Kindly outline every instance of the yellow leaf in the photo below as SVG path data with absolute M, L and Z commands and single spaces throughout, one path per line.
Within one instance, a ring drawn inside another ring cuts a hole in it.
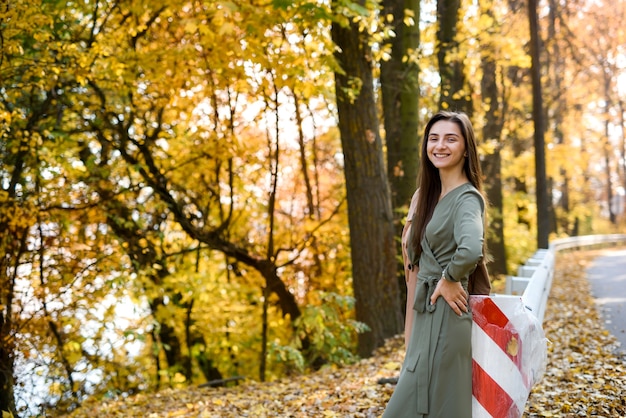
M 233 33 L 234 31 L 235 26 L 232 23 L 228 22 L 221 25 L 219 31 L 219 35 L 227 35 Z
M 384 369 L 389 370 L 398 370 L 401 368 L 401 364 L 397 362 L 395 362 L 391 361 L 393 362 L 387 362 L 383 367 Z
M 194 22 L 190 21 L 185 24 L 184 29 L 186 33 L 194 33 L 197 31 L 198 27 Z
M 517 356 L 519 347 L 517 338 L 513 337 L 512 337 L 510 341 L 507 343 L 507 347 L 506 349 L 507 353 L 511 355 L 512 356 Z

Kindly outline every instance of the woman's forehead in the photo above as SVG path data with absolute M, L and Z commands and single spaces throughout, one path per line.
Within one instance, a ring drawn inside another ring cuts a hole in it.
M 429 136 L 434 134 L 439 135 L 445 135 L 452 134 L 461 136 L 461 131 L 457 123 L 447 120 L 440 120 L 433 124 L 429 132 Z

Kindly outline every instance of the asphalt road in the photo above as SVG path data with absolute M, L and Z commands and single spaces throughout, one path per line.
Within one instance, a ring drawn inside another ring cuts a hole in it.
M 621 345 L 617 350 L 626 356 L 626 250 L 616 250 L 607 253 L 595 259 L 592 264 L 587 270 L 587 276 L 591 286 L 592 294 L 595 299 L 601 315 L 605 323 L 605 328 L 617 338 Z

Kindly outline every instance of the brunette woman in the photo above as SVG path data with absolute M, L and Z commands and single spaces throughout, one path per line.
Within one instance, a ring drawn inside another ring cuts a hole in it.
M 472 418 L 472 358 L 471 337 L 472 315 L 469 309 L 468 278 L 483 258 L 485 203 L 482 194 L 482 176 L 474 132 L 468 117 L 463 113 L 442 111 L 432 117 L 425 129 L 421 151 L 421 168 L 418 180 L 418 189 L 413 198 L 407 224 L 403 233 L 403 254 L 408 291 L 405 333 L 407 351 L 398 383 L 384 413 L 383 418 Z

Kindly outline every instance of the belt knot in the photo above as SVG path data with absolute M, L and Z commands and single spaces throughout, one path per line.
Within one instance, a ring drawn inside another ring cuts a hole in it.
M 437 284 L 440 278 L 439 276 L 433 276 L 423 279 L 418 279 L 415 297 L 414 308 L 417 312 L 422 313 L 425 311 L 427 311 L 431 313 L 435 311 L 436 304 L 430 304 L 430 300 L 435 290 Z

